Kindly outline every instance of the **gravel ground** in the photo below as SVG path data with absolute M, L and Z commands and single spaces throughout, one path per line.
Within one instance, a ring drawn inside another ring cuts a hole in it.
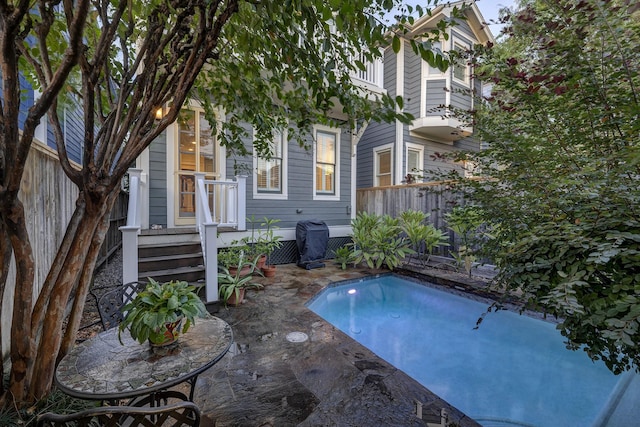
M 117 250 L 110 259 L 97 269 L 94 275 L 93 283 L 85 305 L 82 323 L 77 335 L 77 340 L 81 341 L 85 340 L 102 331 L 102 328 L 96 302 L 98 298 L 108 291 L 120 286 L 122 282 L 122 254 L 121 250 Z

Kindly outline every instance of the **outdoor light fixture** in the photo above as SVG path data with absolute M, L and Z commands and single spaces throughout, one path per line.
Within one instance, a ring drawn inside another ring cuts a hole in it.
M 157 120 L 161 120 L 163 116 L 164 112 L 162 106 L 155 111 L 155 119 Z

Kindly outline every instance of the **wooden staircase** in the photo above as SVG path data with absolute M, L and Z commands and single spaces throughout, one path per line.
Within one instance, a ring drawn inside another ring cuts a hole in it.
M 191 229 L 163 229 L 161 230 L 143 230 L 139 236 L 138 253 L 139 258 L 138 267 L 139 280 L 144 281 L 149 277 L 160 282 L 172 280 L 184 280 L 190 282 L 196 282 L 205 278 L 205 269 L 201 245 L 198 233 Z

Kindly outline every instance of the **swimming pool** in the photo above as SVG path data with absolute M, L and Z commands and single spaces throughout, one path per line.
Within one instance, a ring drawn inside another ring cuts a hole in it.
M 602 362 L 594 363 L 584 353 L 566 350 L 563 338 L 551 323 L 506 311 L 489 314 L 478 329 L 474 330 L 477 319 L 487 309 L 487 304 L 439 290 L 393 275 L 386 275 L 375 278 L 335 285 L 323 290 L 307 304 L 310 309 L 359 342 L 483 425 L 509 425 L 545 427 L 574 426 L 636 425 L 637 415 L 628 412 L 634 407 L 633 400 L 626 406 L 624 396 L 633 374 L 613 375 Z

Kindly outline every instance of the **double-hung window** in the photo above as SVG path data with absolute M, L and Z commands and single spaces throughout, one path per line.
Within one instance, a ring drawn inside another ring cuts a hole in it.
M 453 45 L 453 49 L 456 54 L 454 59 L 453 68 L 453 79 L 467 86 L 470 84 L 471 68 L 469 64 L 468 56 L 469 46 L 458 41 L 454 41 Z
M 315 165 L 314 182 L 314 198 L 319 199 L 329 199 L 334 200 L 339 198 L 339 151 L 340 137 L 339 130 L 322 126 L 316 126 L 314 132 L 315 139 L 314 160 Z
M 424 147 L 417 144 L 407 143 L 406 162 L 406 175 L 411 175 L 415 181 L 419 175 L 420 177 L 423 173 L 424 165 Z
M 393 169 L 393 163 L 392 144 L 388 144 L 377 148 L 374 152 L 374 165 L 375 179 L 374 186 L 388 186 L 393 184 L 393 179 L 392 175 Z
M 259 157 L 256 152 L 254 156 L 254 198 L 259 199 L 287 199 L 287 136 L 286 131 L 276 131 L 269 145 L 270 157 Z

